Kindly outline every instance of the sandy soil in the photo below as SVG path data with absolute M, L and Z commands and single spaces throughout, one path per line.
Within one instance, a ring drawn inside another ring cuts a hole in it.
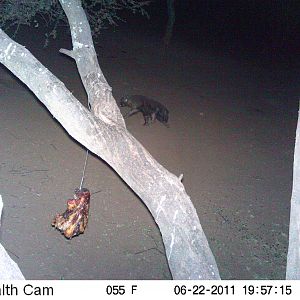
M 283 279 L 285 274 L 292 175 L 293 152 L 297 113 L 297 98 L 300 92 L 296 70 L 279 64 L 267 67 L 254 59 L 235 59 L 227 53 L 219 54 L 203 50 L 181 42 L 174 43 L 167 57 L 162 57 L 160 39 L 152 32 L 133 32 L 129 26 L 105 31 L 97 46 L 100 64 L 117 100 L 124 94 L 141 94 L 154 98 L 167 106 L 170 112 L 170 129 L 157 123 L 149 127 L 142 126 L 142 116 L 138 114 L 127 120 L 128 129 L 162 165 L 175 174 L 184 174 L 184 184 L 196 208 L 215 257 L 223 279 Z M 70 137 L 24 85 L 1 67 L 0 72 L 0 138 L 1 142 L 0 161 L 0 190 L 4 203 L 4 213 L 0 236 L 3 245 L 18 264 L 27 279 L 171 279 L 159 231 L 150 214 L 143 204 L 109 166 L 94 156 L 89 156 L 85 185 L 92 191 L 91 210 L 88 228 L 85 234 L 68 241 L 50 226 L 53 215 L 65 210 L 66 200 L 72 196 L 75 188 L 79 185 L 86 151 Z M 61 36 L 47 48 L 42 48 L 42 37 L 34 42 L 22 33 L 16 40 L 25 46 L 67 85 L 69 89 L 85 104 L 86 98 L 73 61 L 58 53 L 59 48 L 71 48 L 68 34 Z

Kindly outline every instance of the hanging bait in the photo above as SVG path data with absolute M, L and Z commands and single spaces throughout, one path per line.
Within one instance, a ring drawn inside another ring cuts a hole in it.
M 84 232 L 86 228 L 88 222 L 88 218 L 90 202 L 90 194 L 89 190 L 85 188 L 77 189 L 75 191 L 74 199 L 69 199 L 67 202 L 67 210 L 62 214 L 57 214 L 53 220 L 51 225 L 57 229 L 68 239 L 70 239 Z

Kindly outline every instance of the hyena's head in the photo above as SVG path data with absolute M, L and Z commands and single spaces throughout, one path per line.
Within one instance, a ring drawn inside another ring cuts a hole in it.
M 121 98 L 120 101 L 120 106 L 122 107 L 129 106 L 129 100 L 127 96 L 125 96 Z

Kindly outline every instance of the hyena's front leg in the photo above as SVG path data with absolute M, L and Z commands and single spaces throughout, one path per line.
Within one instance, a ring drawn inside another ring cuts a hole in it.
M 154 123 L 156 119 L 156 112 L 152 112 L 154 113 L 151 113 L 151 123 Z
M 151 123 L 152 119 L 151 115 L 143 115 L 144 117 L 144 121 L 145 121 L 143 125 L 146 125 L 147 126 Z

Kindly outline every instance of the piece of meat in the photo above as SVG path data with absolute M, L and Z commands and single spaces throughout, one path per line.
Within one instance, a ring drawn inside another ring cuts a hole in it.
M 84 232 L 88 222 L 88 218 L 90 201 L 90 193 L 88 189 L 82 188 L 81 190 L 77 189 L 75 191 L 74 199 L 69 199 L 67 202 L 67 210 L 62 214 L 57 214 L 53 220 L 51 224 L 53 226 L 60 231 L 66 238 L 70 239 Z

